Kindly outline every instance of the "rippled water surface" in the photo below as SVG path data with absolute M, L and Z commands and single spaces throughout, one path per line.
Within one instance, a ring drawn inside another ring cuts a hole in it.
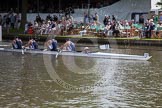
M 0 107 L 7 107 L 16 108 L 27 107 L 25 108 L 34 107 L 41 107 L 68 108 L 66 107 L 75 108 L 79 107 L 86 108 L 118 108 L 116 107 L 125 108 L 162 108 L 162 51 L 158 50 L 153 50 L 156 48 L 143 48 L 140 50 L 136 49 L 117 49 L 106 51 L 108 52 L 112 52 L 132 54 L 143 54 L 144 52 L 148 52 L 154 57 L 149 61 L 118 60 L 110 59 L 92 58 L 88 58 L 64 56 L 60 56 L 56 59 L 54 55 L 53 56 L 36 54 L 26 54 L 6 52 L 0 52 Z

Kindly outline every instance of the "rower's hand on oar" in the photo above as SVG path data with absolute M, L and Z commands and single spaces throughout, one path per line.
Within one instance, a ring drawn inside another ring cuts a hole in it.
M 60 52 L 63 50 L 59 48 L 58 49 L 57 47 L 57 51 Z
M 58 51 L 55 57 L 58 58 L 59 53 L 63 52 L 61 51 L 63 50 L 58 49 Z
M 27 48 L 24 46 L 22 46 L 22 50 L 26 51 Z
M 21 49 L 22 52 L 22 55 L 24 55 L 24 47 L 22 47 L 22 51 Z
M 47 51 L 47 49 L 42 50 L 45 51 Z

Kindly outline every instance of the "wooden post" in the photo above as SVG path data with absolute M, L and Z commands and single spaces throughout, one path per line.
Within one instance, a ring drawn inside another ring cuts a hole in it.
M 0 41 L 2 41 L 2 26 L 0 24 Z

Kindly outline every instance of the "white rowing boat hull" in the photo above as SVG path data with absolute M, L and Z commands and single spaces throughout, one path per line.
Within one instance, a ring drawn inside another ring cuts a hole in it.
M 33 50 L 25 50 L 27 51 L 23 51 L 23 53 L 39 54 L 43 54 L 54 55 L 59 55 L 57 54 L 64 56 L 71 56 L 84 57 L 88 57 L 99 58 L 114 59 L 119 59 L 134 60 L 145 60 L 145 61 L 149 60 L 152 56 L 147 55 L 149 54 L 142 55 L 144 56 L 138 55 L 134 55 L 122 54 L 106 53 L 98 52 L 94 53 L 90 53 L 86 54 L 87 53 L 73 52 L 65 52 L 67 51 L 59 53 L 55 51 L 49 51 Z M 8 49 L 0 48 L 0 51 L 11 52 L 15 52 L 22 53 L 22 50 L 12 49 Z

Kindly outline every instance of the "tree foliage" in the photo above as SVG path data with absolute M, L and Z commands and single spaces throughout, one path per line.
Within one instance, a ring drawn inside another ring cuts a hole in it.
M 156 5 L 162 5 L 162 2 L 157 2 Z

